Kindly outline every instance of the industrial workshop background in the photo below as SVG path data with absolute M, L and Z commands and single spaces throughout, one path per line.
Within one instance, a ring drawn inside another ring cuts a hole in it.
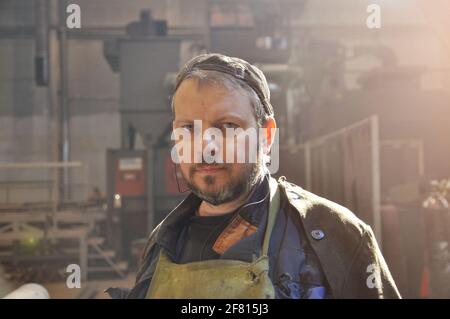
M 450 25 L 447 17 L 450 7 L 447 0 L 290 0 L 70 0 L 1 0 L 0 9 L 0 298 L 26 283 L 34 282 L 44 286 L 52 298 L 104 298 L 101 290 L 115 284 L 132 285 L 145 238 L 153 228 L 185 195 L 179 192 L 169 154 L 171 122 L 169 98 L 176 72 L 183 63 L 201 52 L 218 52 L 243 58 L 258 65 L 268 77 L 277 121 L 280 128 L 280 169 L 277 175 L 287 175 L 290 181 L 350 208 L 372 226 L 403 298 L 450 298 L 450 96 Z M 69 264 L 81 265 L 83 289 L 68 289 L 66 283 Z M 378 4 L 381 9 L 381 27 L 369 28 L 366 22 L 370 4 Z M 67 23 L 71 4 L 79 5 L 81 24 L 70 29 Z

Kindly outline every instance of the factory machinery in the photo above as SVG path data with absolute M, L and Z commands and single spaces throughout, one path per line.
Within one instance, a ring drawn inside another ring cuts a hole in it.
M 114 261 L 115 252 L 104 248 L 106 228 L 106 210 L 104 201 L 99 194 L 91 194 L 90 198 L 82 201 L 72 202 L 57 200 L 54 193 L 56 185 L 49 181 L 35 181 L 3 182 L 0 186 L 0 193 L 5 197 L 0 206 L 0 260 L 2 264 L 13 279 L 20 282 L 26 282 L 30 280 L 37 280 L 48 281 L 67 277 L 66 269 L 67 265 L 74 263 L 79 265 L 81 270 L 81 279 L 86 280 L 89 274 L 104 272 L 113 272 L 120 276 L 125 276 L 126 265 Z M 18 169 L 27 170 L 57 169 L 63 167 L 82 167 L 81 163 L 75 162 L 66 163 L 25 163 L 1 164 L 0 169 L 14 170 Z M 30 198 L 29 202 L 18 203 L 14 199 L 21 191 L 29 194 L 38 193 L 47 193 L 47 197 L 41 197 L 37 200 Z

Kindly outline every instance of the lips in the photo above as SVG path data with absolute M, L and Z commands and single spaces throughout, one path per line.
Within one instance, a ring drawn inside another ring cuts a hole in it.
M 196 168 L 195 171 L 201 173 L 210 173 L 208 174 L 219 172 L 225 169 L 226 168 L 218 166 L 210 165 L 204 165 L 206 166 L 201 166 Z

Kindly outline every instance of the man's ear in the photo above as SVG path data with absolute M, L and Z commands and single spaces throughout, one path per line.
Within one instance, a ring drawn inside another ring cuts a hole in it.
M 274 137 L 276 132 L 277 127 L 275 119 L 273 117 L 269 117 L 266 121 L 262 127 L 263 129 L 263 137 L 262 135 L 263 141 L 263 150 L 264 148 L 266 154 L 268 154 L 274 141 Z

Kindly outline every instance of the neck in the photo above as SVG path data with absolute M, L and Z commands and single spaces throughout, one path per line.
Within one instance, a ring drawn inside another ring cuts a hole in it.
M 202 201 L 199 207 L 198 212 L 198 216 L 216 216 L 226 214 L 234 211 L 243 205 L 248 199 L 256 188 L 254 186 L 251 190 L 232 201 L 225 203 L 217 205 L 213 205 L 205 201 Z

